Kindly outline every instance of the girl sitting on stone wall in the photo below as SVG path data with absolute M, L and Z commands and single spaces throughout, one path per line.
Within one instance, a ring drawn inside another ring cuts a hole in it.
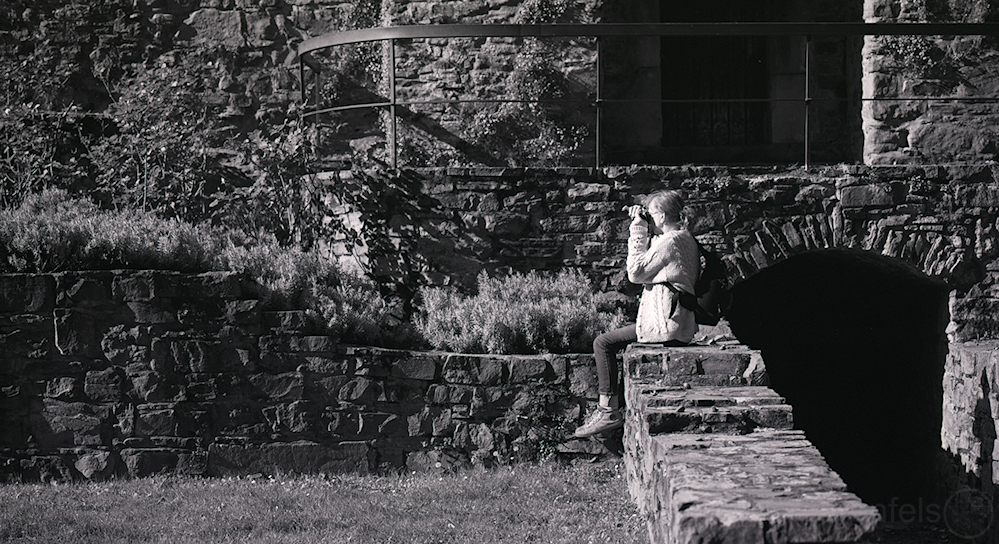
M 636 323 L 598 335 L 593 344 L 599 387 L 599 406 L 575 432 L 574 436 L 582 438 L 623 427 L 623 417 L 619 398 L 617 352 L 633 342 L 685 345 L 691 341 L 698 329 L 693 312 L 679 304 L 679 289 L 693 294 L 700 267 L 700 258 L 697 242 L 683 224 L 681 217 L 684 202 L 680 192 L 672 190 L 662 190 L 649 195 L 646 200 L 647 215 L 642 206 L 631 206 L 628 211 L 632 219 L 628 244 L 627 271 L 630 282 L 644 285 L 640 300 Z

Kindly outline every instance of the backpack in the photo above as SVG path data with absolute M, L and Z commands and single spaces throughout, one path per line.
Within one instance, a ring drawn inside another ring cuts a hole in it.
M 694 287 L 695 293 L 691 294 L 677 288 L 671 284 L 667 283 L 670 289 L 679 295 L 679 304 L 694 313 L 696 323 L 712 326 L 716 325 L 720 320 L 725 284 L 727 277 L 727 271 L 720 257 L 714 252 L 704 247 L 701 243 L 697 242 L 701 262 L 700 273 Z

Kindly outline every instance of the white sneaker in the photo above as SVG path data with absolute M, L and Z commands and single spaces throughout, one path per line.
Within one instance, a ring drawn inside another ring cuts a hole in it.
M 598 406 L 596 410 L 589 416 L 584 424 L 575 430 L 574 436 L 578 438 L 583 438 L 592 436 L 600 433 L 617 429 L 623 427 L 624 421 L 621 408 L 613 408 Z

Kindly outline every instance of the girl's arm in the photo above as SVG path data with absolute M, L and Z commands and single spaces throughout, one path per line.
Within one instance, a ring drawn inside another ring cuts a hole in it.
M 663 238 L 657 239 L 655 244 L 651 244 L 647 223 L 640 219 L 635 219 L 630 226 L 630 234 L 628 246 L 627 269 L 629 281 L 633 283 L 651 283 L 660 270 L 664 268 L 668 262 L 668 256 Z

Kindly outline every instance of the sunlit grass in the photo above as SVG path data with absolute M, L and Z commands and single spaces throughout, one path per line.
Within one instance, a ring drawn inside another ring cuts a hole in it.
M 345 476 L 238 479 L 202 479 L 167 477 L 65 485 L 15 484 L 0 486 L 0 542 L 69 542 L 92 543 L 158 542 L 183 543 L 192 542 L 399 543 L 602 542 L 647 543 L 646 529 L 627 493 L 622 467 L 619 462 L 568 466 L 549 463 L 464 471 L 447 475 L 415 474 L 399 476 Z

